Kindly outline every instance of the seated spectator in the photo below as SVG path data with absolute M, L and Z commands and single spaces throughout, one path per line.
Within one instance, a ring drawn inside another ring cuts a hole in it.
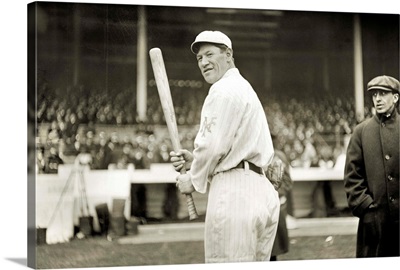
M 60 164 L 64 164 L 63 160 L 60 157 L 55 147 L 51 147 L 50 150 L 50 154 L 48 158 L 47 159 L 47 163 L 45 168 L 45 172 L 48 173 L 58 173 L 58 167 Z
M 94 132 L 97 124 L 114 126 L 133 125 L 139 128 L 142 137 L 142 130 L 146 136 L 150 134 L 156 125 L 165 125 L 164 117 L 156 91 L 148 91 L 147 122 L 139 122 L 136 110 L 136 97 L 134 89 L 120 89 L 109 91 L 87 89 L 83 87 L 69 87 L 65 92 L 60 89 L 52 89 L 48 85 L 38 86 L 37 117 L 38 123 L 50 126 L 47 137 L 48 147 L 57 144 L 59 139 L 64 139 L 66 146 L 65 154 L 71 154 L 70 149 L 79 137 L 84 135 L 90 139 L 87 133 L 78 135 L 79 127 L 86 126 L 93 131 L 92 136 L 99 136 Z M 313 97 L 305 99 L 295 96 L 274 96 L 274 92 L 269 93 L 268 98 L 260 91 L 260 98 L 269 117 L 268 121 L 272 123 L 274 133 L 282 134 L 283 149 L 293 167 L 319 163 L 314 160 L 310 162 L 313 150 L 309 145 L 308 140 L 316 135 L 326 137 L 334 133 L 339 137 L 345 134 L 350 134 L 357 121 L 355 118 L 353 97 L 337 97 L 328 94 L 323 97 Z M 196 81 L 177 81 L 171 86 L 171 93 L 173 97 L 178 124 L 192 126 L 192 133 L 196 133 L 197 126 L 193 126 L 200 117 L 201 104 L 207 93 L 198 89 L 202 85 L 197 85 Z M 162 138 L 157 138 L 156 142 L 147 142 L 144 148 L 144 154 L 150 162 L 159 162 L 164 154 Z M 182 145 L 193 145 L 193 136 L 187 136 L 182 132 Z M 87 142 L 81 138 L 75 150 L 75 155 L 80 152 L 79 148 Z M 119 156 L 120 152 L 119 142 L 114 140 L 115 155 Z M 98 144 L 95 149 L 90 147 L 94 158 L 100 150 Z M 365 115 L 373 114 L 370 110 L 365 109 Z M 47 160 L 48 149 L 44 153 Z M 149 88 L 156 88 L 153 83 Z M 328 141 L 329 145 L 334 143 Z M 69 93 L 64 95 L 60 93 Z
M 36 167 L 36 171 L 38 174 L 45 173 L 46 169 L 46 163 L 47 163 L 46 159 L 44 155 L 44 148 L 42 147 L 38 149 L 37 148 Z
M 313 140 L 310 138 L 304 140 L 304 149 L 301 155 L 302 166 L 307 168 L 308 167 L 315 166 L 316 163 L 318 163 L 318 157 L 317 152 L 313 143 Z

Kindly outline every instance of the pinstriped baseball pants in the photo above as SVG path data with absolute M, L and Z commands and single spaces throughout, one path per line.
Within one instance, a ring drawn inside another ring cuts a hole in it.
M 270 259 L 271 252 L 277 229 L 279 214 L 279 197 L 277 192 L 265 176 L 256 173 L 247 169 L 234 169 L 220 173 L 214 176 L 210 185 L 205 226 L 205 263 L 267 261 Z

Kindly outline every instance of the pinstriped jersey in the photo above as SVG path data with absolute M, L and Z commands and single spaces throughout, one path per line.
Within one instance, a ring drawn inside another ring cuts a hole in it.
M 201 120 L 200 127 L 194 142 L 194 149 L 193 153 L 194 159 L 190 171 L 192 182 L 197 192 L 205 193 L 207 188 L 207 182 L 211 182 L 212 176 L 220 172 L 229 170 L 239 164 L 242 160 L 246 160 L 260 167 L 265 168 L 272 160 L 274 153 L 273 146 L 268 124 L 264 110 L 254 90 L 248 81 L 242 77 L 237 68 L 230 68 L 221 79 L 212 85 L 204 102 L 201 114 Z

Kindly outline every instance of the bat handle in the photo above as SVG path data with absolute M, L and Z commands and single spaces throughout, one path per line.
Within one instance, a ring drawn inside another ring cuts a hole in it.
M 189 220 L 194 220 L 198 218 L 199 217 L 195 206 L 192 194 L 186 194 L 186 199 L 189 215 Z M 186 170 L 184 166 L 183 167 L 180 172 L 181 174 L 185 174 L 186 172 Z
M 190 220 L 194 220 L 198 218 L 197 210 L 196 210 L 194 202 L 192 195 L 193 194 L 186 194 L 187 208 L 188 206 L 189 218 Z

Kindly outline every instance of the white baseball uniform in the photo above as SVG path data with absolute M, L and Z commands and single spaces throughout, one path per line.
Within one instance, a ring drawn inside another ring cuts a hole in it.
M 237 68 L 230 68 L 221 79 L 212 85 L 207 96 L 202 109 L 200 129 L 195 139 L 193 152 L 194 160 L 189 173 L 196 191 L 204 194 L 207 190 L 207 182 L 210 184 L 205 226 L 205 252 L 206 262 L 229 262 L 269 260 L 274 239 L 276 234 L 279 212 L 279 196 L 272 185 L 263 174 L 259 174 L 248 169 L 248 161 L 260 167 L 266 168 L 273 158 L 274 152 L 268 124 L 264 110 L 255 92 L 249 83 L 242 77 Z M 232 169 L 242 161 L 246 161 L 246 169 Z

